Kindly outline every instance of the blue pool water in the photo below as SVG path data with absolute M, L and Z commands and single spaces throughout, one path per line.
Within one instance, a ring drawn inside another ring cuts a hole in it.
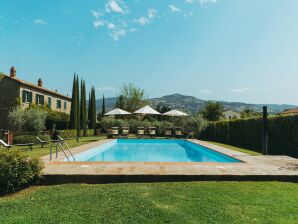
M 135 139 L 118 139 L 104 144 L 79 154 L 75 155 L 76 161 L 87 161 L 92 162 L 99 161 L 122 162 L 230 162 L 234 163 L 241 161 L 214 151 L 197 144 L 183 140 L 154 140 L 148 139 L 143 140 Z

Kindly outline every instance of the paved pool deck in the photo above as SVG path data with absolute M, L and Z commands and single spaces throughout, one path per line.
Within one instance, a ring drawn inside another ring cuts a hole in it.
M 229 180 L 236 181 L 248 180 L 255 181 L 285 181 L 298 182 L 298 160 L 287 156 L 253 156 L 240 152 L 235 151 L 206 142 L 198 140 L 188 140 L 224 154 L 231 156 L 244 162 L 240 163 L 196 162 L 186 162 L 182 163 L 172 162 L 64 162 L 65 157 L 63 153 L 59 151 L 58 158 L 51 161 L 49 155 L 41 158 L 45 164 L 43 175 L 45 184 L 62 183 L 102 183 L 125 182 L 187 181 L 200 181 L 204 180 L 215 181 L 225 181 Z M 70 149 L 73 153 L 73 155 L 113 140 L 107 139 L 94 142 Z

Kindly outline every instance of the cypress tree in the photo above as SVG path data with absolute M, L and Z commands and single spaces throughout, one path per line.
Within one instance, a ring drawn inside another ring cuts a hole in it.
M 96 104 L 96 98 L 95 89 L 93 86 L 93 121 L 94 119 L 93 127 L 95 130 L 96 126 L 97 117 Z
M 88 109 L 88 126 L 90 130 L 91 128 L 91 119 L 92 115 L 91 114 L 91 95 L 89 91 Z
M 81 94 L 80 109 L 80 125 L 81 129 L 85 130 L 86 129 L 85 120 L 86 116 L 85 112 L 86 114 L 85 108 L 86 106 L 84 90 L 84 83 L 82 79 L 81 80 Z
M 96 88 L 92 87 L 91 92 L 91 128 L 94 129 L 96 128 L 96 104 L 95 100 L 96 98 L 95 93 L 95 89 Z
M 71 107 L 70 118 L 70 128 L 73 129 L 77 129 L 77 93 L 76 89 L 77 91 L 76 80 L 76 74 L 74 74 L 73 84 L 72 95 Z
M 76 93 L 77 99 L 77 106 L 76 104 L 77 108 L 76 106 L 77 110 L 77 134 L 79 137 L 80 133 L 80 91 L 79 93 L 80 88 L 79 83 L 79 79 L 77 75 L 76 84 L 76 89 L 77 95 Z
M 102 117 L 103 117 L 106 111 L 105 104 L 105 98 L 103 94 L 102 105 Z

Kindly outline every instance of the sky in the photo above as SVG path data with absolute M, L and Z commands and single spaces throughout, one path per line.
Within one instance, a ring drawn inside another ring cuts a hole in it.
M 298 104 L 298 0 L 119 0 L 53 0 L 49 1 L 37 0 L 0 0 L 0 72 L 8 74 L 12 64 L 16 67 L 17 77 L 37 84 L 38 78 L 42 78 L 45 86 L 50 89 L 55 89 L 64 94 L 71 93 L 73 74 L 76 73 L 85 80 L 88 88 L 94 85 L 98 99 L 102 96 L 110 97 L 119 95 L 119 87 L 124 83 L 132 83 L 146 91 L 148 97 L 159 97 L 164 95 L 177 93 L 194 96 L 206 100 L 240 101 L 250 103 L 259 103 Z

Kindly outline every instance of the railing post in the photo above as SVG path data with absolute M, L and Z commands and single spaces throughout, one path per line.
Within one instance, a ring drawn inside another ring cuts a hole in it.
M 265 155 L 268 155 L 268 117 L 267 106 L 263 106 L 263 148 L 262 146 L 263 150 L 263 154 Z

